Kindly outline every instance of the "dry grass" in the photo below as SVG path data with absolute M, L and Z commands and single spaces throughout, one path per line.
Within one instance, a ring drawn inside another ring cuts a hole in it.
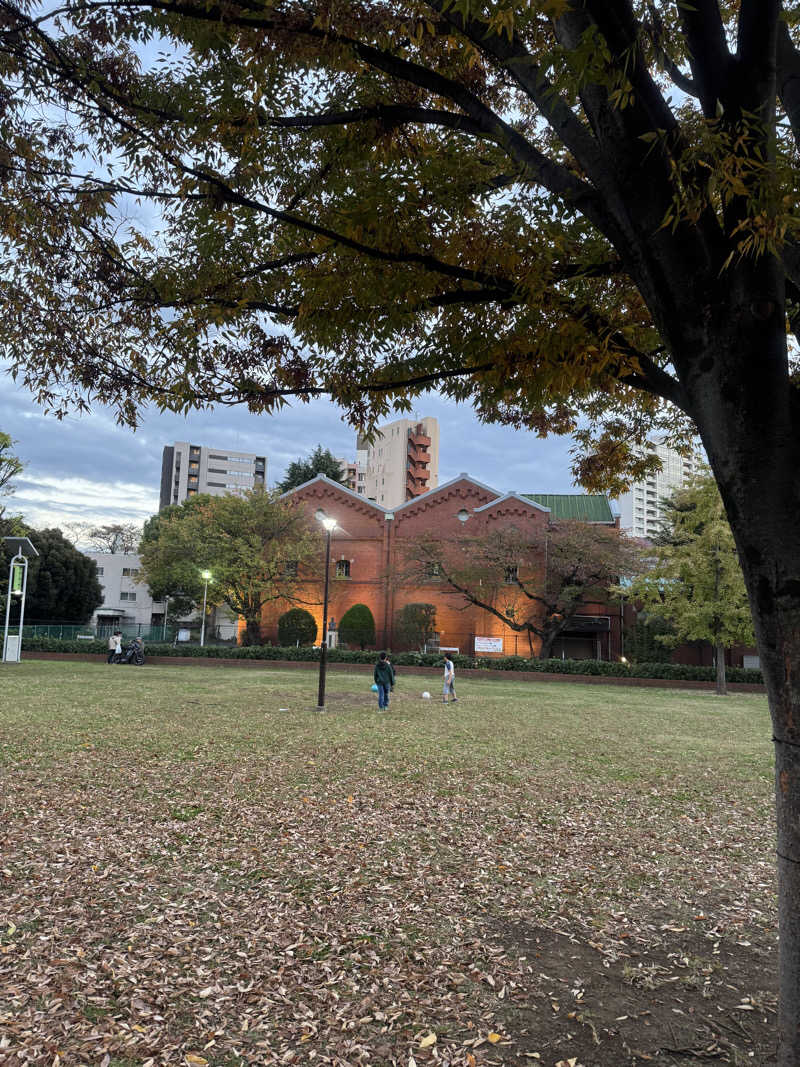
M 30 661 L 0 668 L 0 763 L 4 780 L 0 877 L 0 1062 L 47 1064 L 321 1064 L 504 1063 L 635 1063 L 639 1055 L 686 1063 L 683 1045 L 672 1060 L 664 1026 L 642 1036 L 577 996 L 571 973 L 589 989 L 588 966 L 638 996 L 665 990 L 701 998 L 720 1027 L 713 1055 L 728 1062 L 766 1063 L 771 1030 L 774 909 L 770 734 L 763 697 L 506 681 L 460 681 L 460 703 L 447 708 L 419 697 L 436 679 L 401 675 L 390 714 L 377 715 L 367 675 L 332 675 L 328 713 L 315 715 L 315 675 L 302 671 L 148 667 L 140 669 Z M 685 1035 L 669 1029 L 678 1042 L 712 1039 L 696 1017 Z

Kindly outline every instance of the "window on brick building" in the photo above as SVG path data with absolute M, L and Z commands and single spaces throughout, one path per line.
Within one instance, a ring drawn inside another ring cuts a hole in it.
M 350 560 L 340 560 L 336 562 L 336 578 L 350 578 Z
M 518 581 L 518 565 L 514 564 L 505 567 L 504 572 L 504 580 L 505 584 L 516 584 Z
M 298 575 L 298 561 L 287 561 L 284 570 L 284 576 L 287 578 L 296 578 Z
M 431 562 L 425 563 L 425 577 L 429 580 L 435 580 L 441 578 L 441 568 L 439 563 Z

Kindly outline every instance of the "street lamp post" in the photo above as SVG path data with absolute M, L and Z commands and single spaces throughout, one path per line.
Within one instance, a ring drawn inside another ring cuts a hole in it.
M 200 646 L 204 647 L 206 613 L 207 595 L 208 584 L 212 577 L 211 571 L 205 570 L 200 573 L 204 581 L 204 591 L 202 615 Z
M 336 526 L 336 520 L 327 516 L 319 510 L 316 516 L 322 524 L 326 531 L 326 544 L 323 613 L 322 638 L 320 653 L 318 700 L 317 711 L 323 711 L 325 707 L 325 695 L 327 652 L 328 608 L 331 541 L 331 535 Z

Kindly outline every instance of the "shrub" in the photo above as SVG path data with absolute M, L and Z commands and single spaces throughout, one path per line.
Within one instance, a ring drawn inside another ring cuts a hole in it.
M 340 640 L 348 644 L 357 645 L 362 651 L 367 646 L 374 646 L 375 640 L 375 622 L 371 610 L 365 604 L 355 604 L 345 612 L 340 621 L 338 630 Z
M 278 622 L 278 635 L 279 643 L 284 646 L 313 645 L 317 636 L 317 624 L 313 617 L 307 610 L 300 608 L 294 608 L 289 610 L 281 616 Z
M 627 666 L 623 663 L 592 660 L 548 659 L 528 659 L 516 656 L 500 658 L 477 658 L 461 654 L 451 656 L 457 669 L 478 668 L 499 671 L 522 671 L 561 674 L 710 681 L 715 681 L 715 668 L 671 663 L 638 663 Z M 251 659 L 269 661 L 318 661 L 319 647 L 244 646 L 216 645 L 206 646 L 145 643 L 145 656 L 160 656 L 232 659 Z M 54 638 L 25 638 L 22 651 L 46 651 L 50 652 L 107 654 L 106 641 L 61 640 Z M 439 667 L 444 660 L 440 653 L 412 652 L 392 653 L 391 660 L 396 667 Z M 358 664 L 374 664 L 375 652 L 335 648 L 328 652 L 328 661 Z M 763 684 L 761 670 L 748 668 L 727 668 L 728 682 Z
M 406 605 L 397 612 L 395 619 L 395 638 L 400 646 L 423 649 L 427 641 L 431 639 L 436 629 L 436 606 L 428 603 L 411 603 Z

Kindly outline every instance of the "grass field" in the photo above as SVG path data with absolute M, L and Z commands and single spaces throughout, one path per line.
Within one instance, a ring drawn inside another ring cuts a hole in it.
M 56 1065 L 237 1064 L 536 1064 L 592 1067 L 701 1061 L 768 1064 L 774 1047 L 775 921 L 770 730 L 765 699 L 761 696 L 460 678 L 458 705 L 442 707 L 435 678 L 401 674 L 389 713 L 378 715 L 366 674 L 330 675 L 328 712 L 316 714 L 316 675 L 303 671 L 144 667 L 29 661 L 0 668 L 0 763 L 3 811 L 0 832 L 0 1062 Z

